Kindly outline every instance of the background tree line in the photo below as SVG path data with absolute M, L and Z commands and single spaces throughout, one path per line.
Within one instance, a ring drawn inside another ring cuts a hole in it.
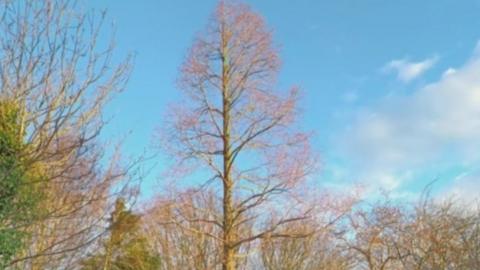
M 153 200 L 132 210 L 138 191 L 140 158 L 128 161 L 120 158 L 120 147 L 107 148 L 99 136 L 105 124 L 103 110 L 108 101 L 124 88 L 132 66 L 130 56 L 121 62 L 113 61 L 114 43 L 104 44 L 98 40 L 103 35 L 104 13 L 79 11 L 75 1 L 53 0 L 40 1 L 30 0 L 14 1 L 0 0 L 0 269 L 81 269 L 85 270 L 222 269 L 316 270 L 327 269 L 480 269 L 480 211 L 476 207 L 452 201 L 435 201 L 427 195 L 415 202 L 399 202 L 386 198 L 377 202 L 360 201 L 359 197 L 318 189 L 309 181 L 316 170 L 317 159 L 310 146 L 310 133 L 302 131 L 297 122 L 299 89 L 276 90 L 276 79 L 280 66 L 277 46 L 272 42 L 272 32 L 265 24 L 261 16 L 245 5 L 220 1 L 206 28 L 194 42 L 182 65 L 178 82 L 184 99 L 168 111 L 158 137 L 158 147 L 172 158 L 169 175 L 174 181 Z M 206 179 L 199 184 L 179 187 L 174 182 L 189 175 Z

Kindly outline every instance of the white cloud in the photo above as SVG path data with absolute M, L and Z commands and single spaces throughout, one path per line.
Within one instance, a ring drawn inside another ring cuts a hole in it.
M 385 72 L 395 72 L 398 79 L 404 82 L 409 82 L 414 79 L 420 76 L 435 65 L 439 57 L 433 57 L 417 62 L 412 62 L 405 59 L 393 60 L 388 63 L 381 69 Z
M 448 68 L 448 69 L 444 71 L 443 76 L 447 76 L 455 73 L 457 71 L 453 68 Z
M 411 95 L 390 97 L 386 98 L 373 108 L 365 109 L 358 113 L 353 123 L 340 138 L 338 143 L 345 158 L 355 165 L 355 175 L 358 180 L 368 181 L 381 187 L 392 190 L 398 188 L 406 181 L 413 179 L 418 171 L 439 172 L 444 171 L 446 167 L 457 164 L 468 166 L 480 161 L 480 88 L 480 49 L 477 49 L 473 57 L 463 66 L 455 70 L 450 69 L 438 81 L 421 88 Z M 426 182 L 434 180 L 430 178 Z

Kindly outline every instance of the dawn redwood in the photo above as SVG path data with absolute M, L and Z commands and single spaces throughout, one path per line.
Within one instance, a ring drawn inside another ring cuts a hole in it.
M 282 226 L 288 223 L 300 221 L 308 217 L 308 209 L 302 206 L 301 200 L 294 191 L 311 170 L 315 162 L 310 150 L 309 134 L 300 131 L 296 123 L 299 90 L 295 87 L 286 92 L 276 90 L 276 78 L 280 65 L 277 49 L 272 42 L 272 33 L 266 26 L 261 16 L 243 4 L 220 1 L 206 29 L 197 36 L 181 68 L 179 79 L 179 87 L 185 95 L 181 102 L 170 108 L 162 138 L 162 144 L 176 162 L 175 171 L 182 174 L 197 172 L 196 176 L 206 177 L 194 190 L 200 192 L 207 189 L 215 195 L 221 207 L 221 216 L 207 220 L 192 219 L 187 221 L 212 223 L 219 227 L 220 235 L 208 235 L 218 240 L 222 255 L 222 269 L 235 270 L 240 253 L 245 252 L 242 246 L 266 237 L 291 237 L 284 234 L 277 233 Z M 252 230 L 242 230 L 250 226 Z

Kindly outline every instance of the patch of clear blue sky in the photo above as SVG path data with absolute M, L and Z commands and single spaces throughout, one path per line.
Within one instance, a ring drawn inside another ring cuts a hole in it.
M 396 1 L 374 0 L 296 0 L 251 0 L 246 2 L 265 17 L 267 23 L 274 31 L 274 39 L 281 47 L 283 66 L 279 79 L 279 86 L 300 85 L 304 92 L 302 125 L 307 129 L 315 132 L 314 145 L 322 157 L 322 162 L 327 169 L 330 163 L 347 168 L 349 162 L 338 157 L 330 144 L 338 132 L 350 123 L 353 113 L 360 108 L 367 107 L 394 91 L 401 94 L 406 94 L 431 81 L 438 79 L 446 68 L 463 64 L 470 54 L 480 35 L 480 1 L 476 0 L 414 0 Z M 135 67 L 126 91 L 115 99 L 108 107 L 108 114 L 115 117 L 105 131 L 105 138 L 118 138 L 132 131 L 124 145 L 126 154 L 140 154 L 145 149 L 150 148 L 155 129 L 161 126 L 168 103 L 180 99 L 175 84 L 179 67 L 196 34 L 203 29 L 217 2 L 213 0 L 136 0 L 91 0 L 84 3 L 87 8 L 108 9 L 108 20 L 116 22 L 116 55 L 120 57 L 132 53 L 136 54 Z M 408 84 L 397 82 L 393 76 L 380 73 L 380 68 L 393 59 L 406 58 L 420 60 L 439 55 L 441 62 L 420 79 Z M 157 169 L 146 179 L 144 191 L 146 197 L 156 191 L 152 187 L 164 160 L 160 156 Z M 334 181 L 332 172 L 326 169 L 319 177 L 326 181 Z

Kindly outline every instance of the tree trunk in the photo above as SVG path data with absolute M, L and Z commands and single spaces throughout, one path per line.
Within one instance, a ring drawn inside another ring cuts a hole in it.
M 229 69 L 227 45 L 228 41 L 226 29 L 222 27 L 222 82 L 223 124 L 223 195 L 223 255 L 222 270 L 235 270 L 235 251 L 233 246 L 235 231 L 234 233 L 233 218 L 234 214 L 233 203 L 233 181 L 231 178 L 231 166 L 232 159 L 230 146 L 230 117 L 231 101 L 229 100 L 228 77 Z

